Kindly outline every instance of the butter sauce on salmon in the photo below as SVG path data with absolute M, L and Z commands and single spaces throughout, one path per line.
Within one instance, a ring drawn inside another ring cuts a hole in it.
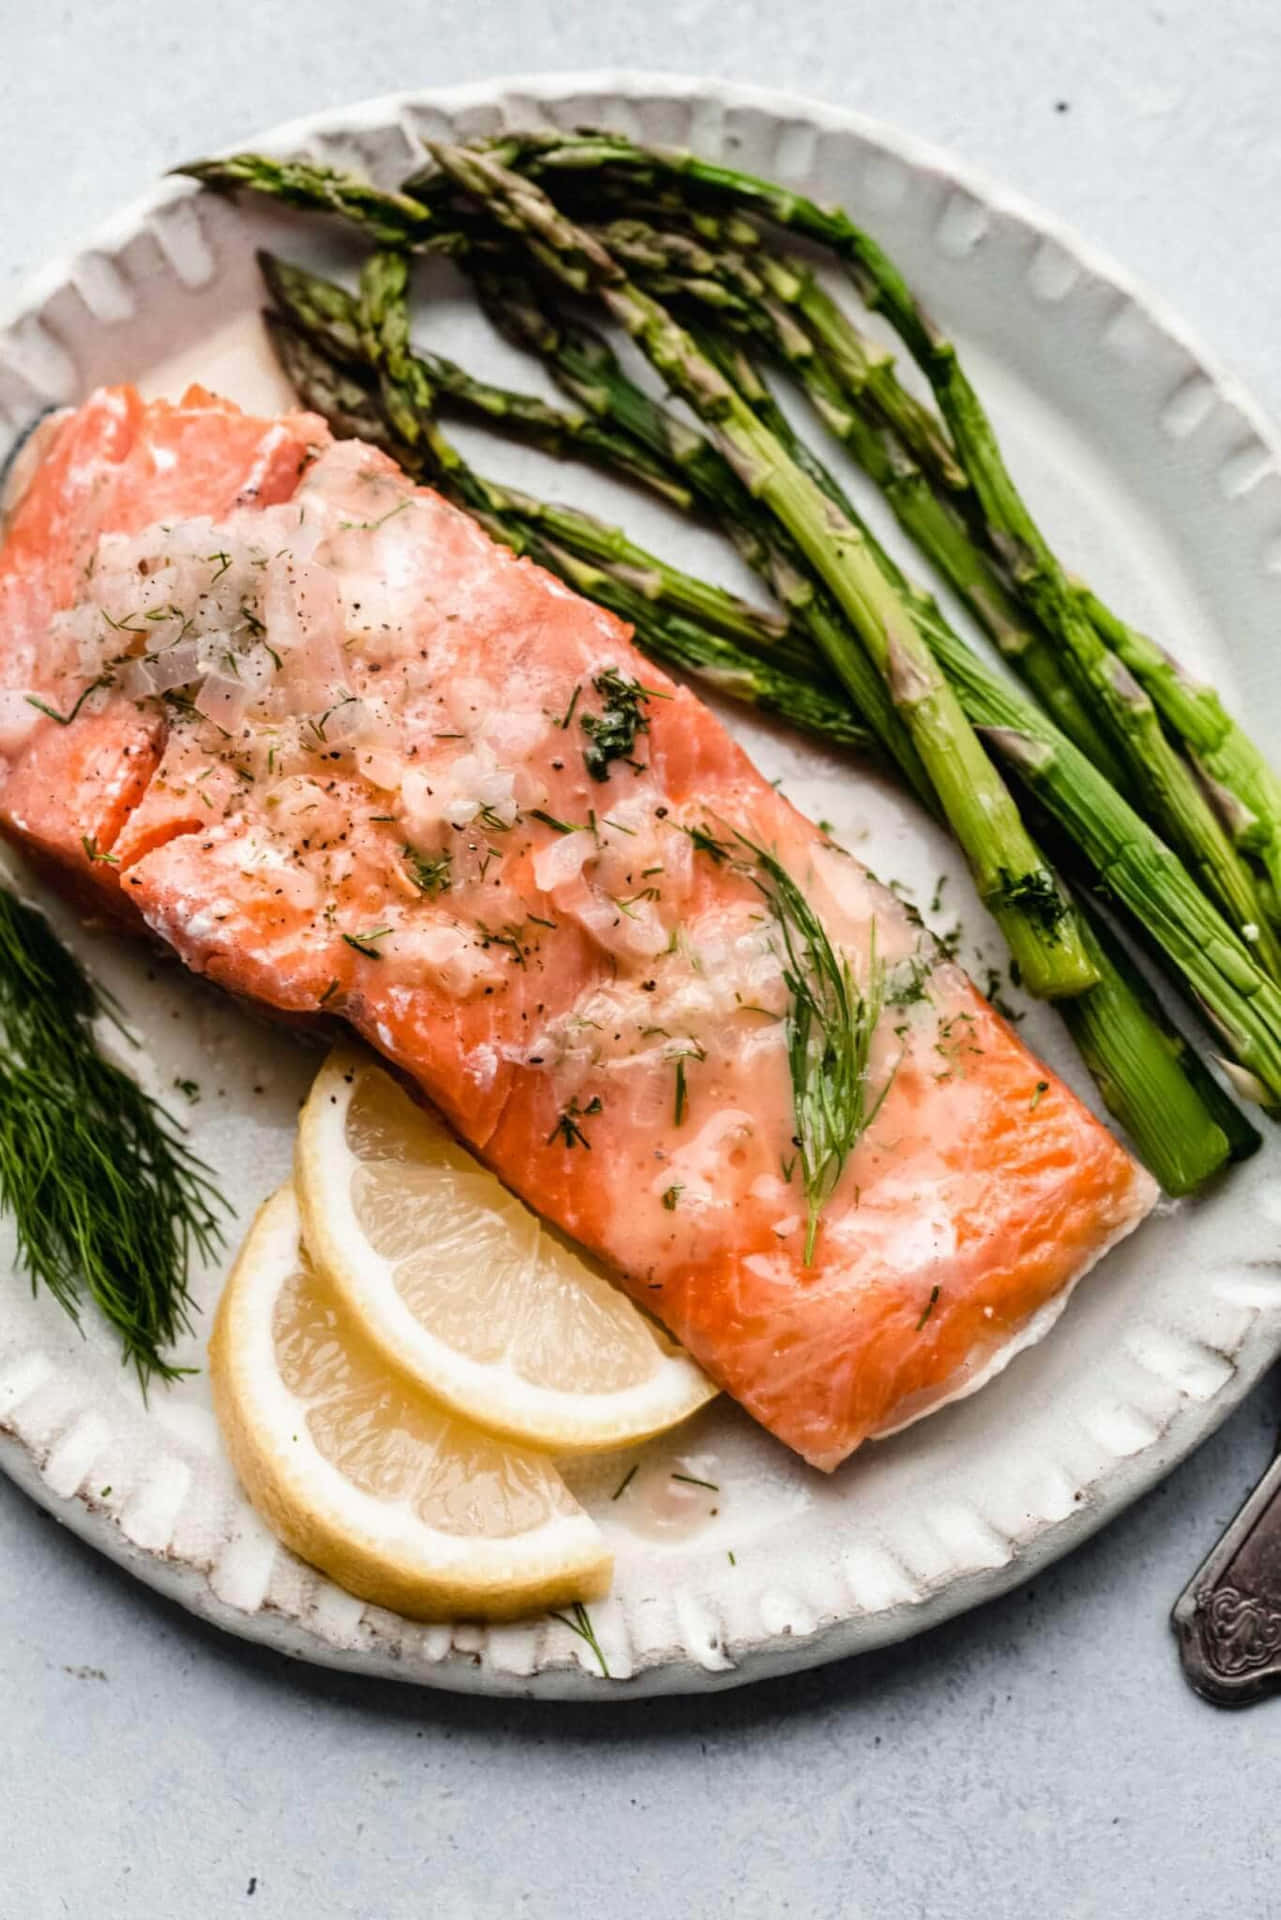
M 830 1470 L 863 1440 L 977 1384 L 1052 1314 L 1074 1281 L 1153 1204 L 1154 1184 L 926 939 L 902 905 L 768 786 L 710 712 L 633 651 L 622 623 L 492 542 L 472 521 L 359 441 L 337 444 L 311 415 L 258 422 L 196 389 L 176 408 L 114 388 L 53 428 L 0 546 L 0 819 L 8 832 L 140 918 L 191 966 L 231 990 L 296 1015 L 339 1014 L 418 1084 L 513 1189 L 608 1262 L 624 1283 L 765 1426 L 814 1464 Z M 834 1128 L 824 1079 L 803 1100 L 805 1072 L 824 1067 L 822 1024 L 804 1041 L 805 998 L 821 980 L 860 1031 L 839 1062 L 846 1118 Z

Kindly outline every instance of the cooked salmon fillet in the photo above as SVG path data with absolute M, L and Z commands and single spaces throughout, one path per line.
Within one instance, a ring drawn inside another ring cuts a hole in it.
M 0 546 L 0 817 L 7 832 L 126 906 L 195 969 L 233 991 L 294 1015 L 338 1014 L 417 1083 L 460 1133 L 531 1206 L 595 1252 L 754 1417 L 818 1468 L 832 1469 L 861 1442 L 978 1383 L 1052 1315 L 1074 1281 L 1153 1204 L 1152 1181 L 934 947 L 905 908 L 766 783 L 713 715 L 634 651 L 620 622 L 491 542 L 471 520 L 360 442 L 335 443 L 313 416 L 256 421 L 197 389 L 176 406 L 106 389 L 49 429 Z M 886 998 L 866 1062 L 867 1126 L 821 1208 L 810 1259 L 788 1044 L 794 992 L 783 925 L 758 849 L 794 880 L 864 993 L 879 966 Z

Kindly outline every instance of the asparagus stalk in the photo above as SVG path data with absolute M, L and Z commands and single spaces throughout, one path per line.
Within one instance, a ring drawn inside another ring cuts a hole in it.
M 756 250 L 747 259 L 728 242 L 713 248 L 706 223 L 698 238 L 631 216 L 588 228 L 616 258 L 637 269 L 637 279 L 658 294 L 652 275 L 666 274 L 671 292 L 738 316 L 749 329 L 767 317 L 771 331 L 780 332 L 792 324 L 787 310 L 794 309 L 808 327 L 808 334 L 796 327 L 796 337 L 803 350 L 811 336 L 823 345 L 832 368 L 852 398 L 867 404 L 944 489 L 962 492 L 970 485 L 938 417 L 900 384 L 891 352 L 863 334 L 817 281 L 807 264 L 767 253 L 759 231 L 754 229 Z M 732 297 L 725 299 L 704 291 L 709 285 Z M 740 244 L 745 221 L 734 221 Z
M 990 671 L 882 552 L 882 562 L 907 596 L 919 623 L 974 722 L 1005 756 L 1076 845 L 1090 855 L 1101 882 L 1131 909 L 1137 924 L 1177 967 L 1195 997 L 1212 1010 L 1217 1007 L 1214 972 L 1191 950 L 1197 937 L 1217 945 L 1232 936 L 1178 862 L 1088 758 L 1036 707 L 1019 696 Z M 1080 1010 L 1080 1019 L 1069 1023 L 1111 1109 L 1130 1130 L 1169 1191 L 1188 1191 L 1169 1155 L 1193 1135 L 1181 1132 L 1164 1154 L 1156 1144 L 1147 1095 L 1119 1058 L 1135 1035 L 1123 1020 L 1114 1043 L 1107 1038 L 1107 1023 L 1142 991 L 1137 977 L 1097 927 L 1084 936 L 1096 967 L 1103 944 L 1108 993 L 1091 1011 L 1095 990 L 1063 1005 Z M 1213 1018 L 1236 1051 L 1244 1031 L 1247 1045 L 1270 1057 L 1281 1032 L 1281 997 L 1244 948 L 1236 948 L 1249 973 L 1239 976 L 1237 960 L 1225 950 L 1215 961 L 1227 981 L 1239 983 Z M 1213 1080 L 1181 1041 L 1185 1072 L 1194 1073 L 1200 1102 L 1216 1109 L 1216 1121 L 1236 1154 L 1251 1150 L 1254 1135 Z M 1193 943 L 1181 936 L 1169 913 L 1154 912 L 1166 879 L 1196 919 Z M 1254 1020 L 1248 1002 L 1255 991 L 1263 998 L 1263 1021 Z
M 1158 1011 L 1144 999 L 1142 986 L 1095 940 L 1090 948 L 1101 978 L 1096 989 L 1063 1005 L 1084 1016 L 1073 1023 L 1079 1046 L 1111 1109 L 1131 1130 L 1136 1146 L 1163 1185 L 1171 1192 L 1192 1191 L 1223 1165 L 1232 1142 L 1243 1153 L 1257 1137 L 1174 1032 L 1161 1024 Z M 666 621 L 650 602 L 633 608 L 638 641 L 657 658 L 799 726 L 831 746 L 861 746 L 845 705 L 787 675 L 771 675 L 762 663 L 738 654 L 724 641 L 700 634 L 678 618 Z M 387 439 L 387 429 L 369 391 L 319 353 L 310 339 L 276 316 L 268 316 L 282 361 L 305 403 L 328 416 L 340 428 L 376 442 Z M 626 614 L 627 604 L 611 594 L 607 573 L 567 555 L 520 525 L 516 515 L 484 512 L 480 516 L 498 539 L 557 571 L 568 583 Z M 415 451 L 404 448 L 401 457 L 416 465 Z M 1097 995 L 1097 1019 L 1087 1012 Z
M 1166 1021 L 1124 950 L 1078 892 L 1076 902 L 1084 943 L 1098 974 L 1098 984 L 1087 993 L 1064 1000 L 1062 1010 L 1074 1040 L 1111 1113 L 1126 1127 L 1141 1157 L 1172 1195 L 1194 1191 L 1228 1158 L 1244 1157 L 1258 1147 L 1260 1139 L 1175 1027 Z M 710 340 L 707 345 L 724 372 L 799 458 L 808 453 L 745 353 Z M 937 605 L 908 580 L 869 533 L 872 548 L 888 578 L 904 592 L 925 623 L 941 630 L 945 625 Z M 839 485 L 819 462 L 808 456 L 817 482 L 854 517 Z
M 965 492 L 969 482 L 935 413 L 916 400 L 898 381 L 893 356 L 865 337 L 809 271 L 790 264 L 790 274 L 796 289 L 793 302 L 814 339 L 823 346 L 828 360 L 843 388 L 857 401 L 867 400 L 925 471 L 951 492 Z M 782 292 L 774 275 L 775 291 Z
M 666 380 L 714 430 L 714 437 L 752 493 L 772 511 L 831 590 L 876 666 L 931 778 L 941 805 L 970 862 L 981 896 L 999 922 L 1029 989 L 1045 998 L 1084 991 L 1096 978 L 1076 930 L 1071 907 L 1023 827 L 1017 808 L 969 725 L 906 607 L 870 555 L 864 534 L 840 513 L 663 308 L 629 282 L 621 267 L 587 233 L 575 228 L 538 189 L 486 157 L 439 145 L 432 155 L 511 232 L 532 236 L 568 285 L 596 294 L 633 337 Z M 855 678 L 850 662 L 853 644 L 845 641 L 831 651 L 830 664 L 848 686 Z
M 419 357 L 436 394 L 458 412 L 496 424 L 560 460 L 573 455 L 641 483 L 684 512 L 692 506 L 692 496 L 663 463 L 628 438 L 604 428 L 585 411 L 559 409 L 534 396 L 511 391 L 475 378 L 445 356 L 419 350 Z M 363 354 L 354 301 L 345 289 L 263 250 L 256 255 L 263 279 L 278 307 L 344 359 L 359 362 Z
M 1159 1169 L 1162 1182 L 1170 1192 L 1189 1191 L 1205 1174 L 1194 1177 L 1191 1170 L 1204 1164 L 1204 1150 L 1193 1149 L 1188 1165 L 1181 1170 L 1177 1163 L 1180 1142 L 1190 1144 L 1196 1135 L 1182 1127 L 1163 1150 L 1159 1142 L 1161 1102 L 1153 1106 L 1135 1073 L 1139 1060 L 1150 1056 L 1146 1039 L 1126 1064 L 1125 1053 L 1137 1040 L 1137 1023 L 1131 1016 L 1136 997 L 1145 993 L 1141 979 L 1102 927 L 1085 928 L 1086 945 L 1108 991 L 1092 1008 L 1095 991 L 1064 1003 L 1064 1012 L 1074 1008 L 1080 1017 L 1069 1024 L 1112 1112 L 1130 1129 L 1148 1164 Z M 1015 710 L 1003 686 L 944 621 L 935 605 L 906 579 L 869 533 L 869 540 L 886 573 L 908 597 L 921 625 L 964 697 L 968 691 L 971 716 L 985 722 L 995 710 L 1009 719 Z M 1175 1030 L 1153 1009 L 1151 1017 L 1159 1020 L 1169 1049 L 1195 1083 L 1194 1093 L 1201 1110 L 1209 1109 L 1235 1157 L 1252 1150 L 1258 1138 Z M 754 405 L 772 405 L 748 358 L 731 350 L 721 360 L 723 371 L 736 374 Z M 1092 766 L 1093 797 L 1107 812 L 1108 786 Z M 1185 1087 L 1176 1099 L 1171 1075 L 1171 1112 L 1184 1112 L 1190 1097 Z M 1140 926 L 1148 926 L 1136 890 L 1131 899 Z M 1024 718 L 1043 719 L 1027 702 L 1020 703 Z M 1128 809 L 1121 800 L 1120 839 L 1124 839 Z M 1168 854 L 1150 833 L 1148 852 Z M 780 432 L 792 432 L 775 406 Z M 837 484 L 826 475 L 828 490 L 839 496 Z M 1109 1037 L 1109 1023 L 1118 1022 L 1115 1041 Z
M 354 175 L 302 160 L 280 160 L 261 154 L 245 152 L 230 156 L 182 164 L 173 171 L 226 194 L 248 190 L 302 210 L 334 214 L 363 228 L 379 246 L 452 245 L 451 237 L 428 207 L 409 194 L 378 189 Z
M 1125 787 L 1125 776 L 1120 761 L 1041 632 L 1024 615 L 994 566 L 971 539 L 965 523 L 952 507 L 937 496 L 912 458 L 886 433 L 849 404 L 821 358 L 797 355 L 789 362 L 820 418 L 881 490 L 901 526 L 962 599 L 988 635 L 1064 730 L 1117 786 Z M 740 380 L 746 376 L 746 356 L 741 351 L 734 357 Z
M 918 467 L 889 439 L 852 410 L 817 356 L 810 356 L 792 362 L 820 416 L 882 489 L 901 525 L 940 570 L 1061 726 L 1117 785 L 1125 780 L 1118 759 L 1045 640 L 1023 615 L 994 566 L 973 543 L 961 519 L 936 497 Z M 683 472 L 751 566 L 766 577 L 780 599 L 795 610 L 811 608 L 813 588 L 788 555 L 771 548 L 769 529 L 760 535 L 760 513 L 720 453 L 640 389 L 626 376 L 606 341 L 588 330 L 553 318 L 526 289 L 490 272 L 475 276 L 483 305 L 506 336 L 541 357 L 568 394 L 633 434 Z M 742 349 L 732 349 L 728 375 L 758 396 L 768 394 Z M 904 747 L 890 736 L 864 688 L 858 700 L 889 749 L 902 761 Z M 853 506 L 825 471 L 815 467 L 815 477 L 849 514 Z M 781 412 L 775 408 L 768 423 L 781 438 Z M 789 450 L 800 460 L 806 455 L 793 436 Z M 810 633 L 827 654 L 822 633 Z M 714 347 L 714 336 L 700 336 L 705 346 Z
M 1222 1034 L 1235 1059 L 1257 1077 L 1267 1106 L 1281 1109 L 1281 992 L 1195 883 L 1180 860 L 1066 736 L 1033 703 L 1005 685 L 944 625 L 928 629 L 928 638 L 975 727 L 1070 838 L 1108 892 L 1130 912 Z
M 643 285 L 654 293 L 664 284 L 690 306 L 709 307 L 717 320 L 730 319 L 723 302 L 707 302 L 701 290 L 712 274 L 731 278 L 739 295 L 743 326 L 789 367 L 825 423 L 884 494 L 901 525 L 962 598 L 995 643 L 1069 735 L 1121 789 L 1128 787 L 1123 763 L 1065 671 L 1052 644 L 1022 610 L 995 563 L 974 542 L 963 518 L 934 488 L 909 451 L 870 416 L 866 397 L 871 379 L 856 349 L 835 366 L 824 348 L 825 337 L 840 336 L 841 311 L 820 289 L 819 312 L 829 309 L 837 320 L 808 332 L 788 322 L 776 302 L 754 297 L 744 274 L 704 247 L 695 256 L 705 271 L 703 280 L 646 274 Z M 638 220 L 615 222 L 600 231 L 610 239 L 622 232 L 627 257 L 641 264 L 662 257 L 662 234 L 650 235 Z M 782 297 L 805 312 L 799 272 L 785 269 Z M 757 290 L 766 286 L 764 265 L 754 277 Z M 745 360 L 740 349 L 736 361 L 741 385 Z
M 942 572 L 996 644 L 1063 727 L 1117 786 L 1127 785 L 1123 765 L 1045 637 L 1025 615 L 994 563 L 974 544 L 963 518 L 933 488 L 911 455 L 846 394 L 810 336 L 788 320 L 785 309 L 760 296 L 766 282 L 754 275 L 755 295 L 742 272 L 737 276 L 744 327 L 790 367 L 825 423 L 880 488 L 905 531 Z M 652 234 L 637 220 L 617 221 L 601 231 L 609 239 L 623 233 L 626 257 L 641 264 L 665 257 L 661 250 L 667 236 Z M 707 302 L 701 281 L 648 274 L 644 284 L 653 293 L 664 283 L 674 286 L 685 302 L 710 311 L 719 322 L 727 318 L 724 302 Z M 742 387 L 746 379 L 767 399 L 768 391 L 750 370 L 742 348 L 737 349 L 730 378 Z M 726 259 L 700 247 L 689 256 L 710 274 L 729 272 Z M 851 518 L 854 511 L 843 491 L 834 492 L 832 477 L 820 469 L 812 475 Z M 777 407 L 765 421 L 776 437 L 785 438 Z M 803 465 L 811 456 L 793 438 L 788 451 Z M 713 336 L 694 330 L 704 353 L 713 345 Z M 547 321 L 543 338 L 524 339 L 545 354 Z M 630 386 L 614 362 L 615 380 Z
M 1247 1157 L 1262 1143 L 1258 1134 L 1226 1095 L 1182 1035 L 1162 1014 L 1137 969 L 1097 916 L 1086 909 L 1080 895 L 1076 898 L 1087 946 L 1100 976 L 1098 985 L 1088 993 L 1063 1002 L 1061 1009 L 1073 1040 L 1111 1113 L 1127 1130 L 1138 1153 L 1165 1191 L 1175 1196 L 1193 1193 L 1229 1160 Z
M 978 500 L 992 545 L 1088 697 L 1097 703 L 1156 822 L 1183 853 L 1213 900 L 1277 978 L 1281 976 L 1281 948 L 1268 926 L 1264 900 L 1194 777 L 1166 738 L 1151 700 L 1129 668 L 1104 644 L 1011 478 L 986 412 L 959 363 L 954 345 L 919 305 L 904 278 L 877 242 L 837 207 L 819 207 L 812 199 L 743 171 L 675 150 L 638 147 L 624 137 L 603 133 L 567 136 L 552 133 L 510 136 L 483 143 L 488 163 L 522 167 L 530 176 L 609 169 L 645 184 L 679 184 L 693 195 L 757 214 L 832 250 L 845 264 L 866 306 L 885 315 L 926 375 Z
M 541 541 L 529 552 L 578 592 L 605 605 L 633 625 L 640 648 L 665 665 L 690 673 L 715 690 L 794 726 L 834 748 L 857 752 L 867 759 L 881 758 L 882 751 L 871 730 L 855 716 L 843 692 L 792 674 L 765 660 L 742 651 L 716 634 L 650 602 L 612 569 L 598 566 L 553 542 Z M 518 506 L 505 523 L 510 530 L 522 524 Z
M 1168 727 L 1181 740 L 1210 791 L 1236 847 L 1261 862 L 1274 893 L 1281 894 L 1281 778 L 1225 707 L 1213 688 L 1195 679 L 1157 643 L 1124 622 L 1086 587 L 1077 588 L 1086 613 L 1109 646 L 1150 695 Z

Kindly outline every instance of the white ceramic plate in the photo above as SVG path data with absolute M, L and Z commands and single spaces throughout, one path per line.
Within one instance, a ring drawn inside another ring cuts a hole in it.
M 564 1626 L 547 1619 L 495 1629 L 415 1625 L 352 1600 L 275 1545 L 242 1499 L 219 1445 L 203 1374 L 144 1403 L 92 1321 L 83 1339 L 0 1258 L 0 1464 L 60 1519 L 157 1589 L 235 1632 L 319 1662 L 461 1689 L 596 1697 L 724 1686 L 906 1637 L 1025 1578 L 1118 1512 L 1217 1426 L 1281 1349 L 1277 1141 L 1200 1203 L 1166 1208 L 1086 1282 L 1054 1333 L 981 1394 L 862 1454 L 830 1480 L 806 1471 L 728 1404 L 648 1452 L 662 1471 L 679 1457 L 722 1489 L 704 1526 L 682 1542 L 655 1542 L 625 1524 L 627 1503 L 608 1499 L 632 1456 L 588 1472 L 583 1491 L 618 1547 L 614 1594 L 592 1612 L 613 1685 Z M 1158 306 L 1073 238 L 937 154 L 854 115 L 741 88 L 607 74 L 407 95 L 329 112 L 246 143 L 358 166 L 390 185 L 417 159 L 415 139 L 532 124 L 608 123 L 648 139 L 695 146 L 845 203 L 884 239 L 917 288 L 956 333 L 1029 493 L 1068 559 L 1222 688 L 1263 738 L 1281 739 L 1281 696 L 1272 662 L 1281 625 L 1281 482 L 1273 431 Z M 121 214 L 79 253 L 50 267 L 0 334 L 0 453 L 39 407 L 122 377 L 163 389 L 194 376 L 254 403 L 282 395 L 254 340 L 256 244 L 340 262 L 345 241 L 272 209 L 201 196 L 172 181 Z M 110 938 L 72 929 L 77 944 L 127 1002 L 157 1089 L 190 1076 L 203 1091 L 191 1114 L 198 1143 L 244 1217 L 288 1170 L 294 1115 L 316 1057 L 243 1016 L 181 973 Z M 923 906 L 948 872 L 946 925 L 960 906 L 972 966 L 1001 951 L 949 849 L 886 789 L 780 735 L 734 720 L 764 770 L 879 870 L 911 884 Z M 532 384 L 535 372 L 493 346 L 471 308 L 444 289 L 425 329 L 440 345 Z M 726 573 L 724 552 L 635 499 L 616 504 L 642 538 Z M 1052 1014 L 1032 1009 L 1024 1032 L 1090 1098 L 1092 1093 Z M 596 504 L 611 488 L 581 469 L 565 469 L 556 490 Z M 533 478 L 537 460 L 503 449 L 498 471 Z M 206 1327 L 220 1275 L 200 1283 Z

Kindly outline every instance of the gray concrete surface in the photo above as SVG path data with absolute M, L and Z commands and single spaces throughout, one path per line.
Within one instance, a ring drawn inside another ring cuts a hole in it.
M 1035 1585 L 917 1642 L 860 1662 L 717 1699 L 587 1710 L 493 1704 L 372 1686 L 302 1668 L 214 1635 L 127 1581 L 0 1481 L 0 1920 L 222 1920 L 223 1915 L 350 1920 L 579 1920 L 579 1916 L 984 1920 L 1201 1920 L 1281 1914 L 1281 1702 L 1229 1717 L 1196 1703 L 1179 1678 L 1165 1616 L 1176 1591 L 1268 1458 L 1281 1405 L 1275 1380 L 1144 1505 Z M 191 0 L 0 1 L 0 293 L 172 161 L 335 99 L 503 72 L 630 64 L 779 84 L 860 107 L 942 142 L 1071 219 L 1161 290 L 1280 413 L 1281 16 L 1269 0 L 793 0 L 771 9 L 750 0 L 370 0 L 264 0 L 195 6 Z

